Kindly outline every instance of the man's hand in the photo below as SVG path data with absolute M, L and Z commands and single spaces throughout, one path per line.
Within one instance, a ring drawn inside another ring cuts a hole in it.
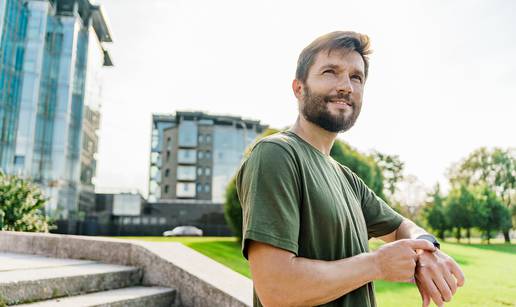
M 390 281 L 408 281 L 412 276 L 413 278 L 418 257 L 416 250 L 420 249 L 428 251 L 429 254 L 437 249 L 428 240 L 410 239 L 402 239 L 382 246 L 377 250 L 373 252 L 376 259 L 377 268 L 379 272 L 379 279 L 382 279 Z
M 444 302 L 449 302 L 459 287 L 463 286 L 465 281 L 463 273 L 458 264 L 450 257 L 444 253 L 438 250 L 433 253 L 421 250 L 417 252 L 419 256 L 415 273 L 416 283 L 423 300 L 423 307 L 428 307 L 432 299 L 437 306 L 444 306 Z

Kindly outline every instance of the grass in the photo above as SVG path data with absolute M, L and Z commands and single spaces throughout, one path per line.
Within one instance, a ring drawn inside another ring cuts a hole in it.
M 461 266 L 466 276 L 466 283 L 464 287 L 459 289 L 451 303 L 447 303 L 446 306 L 459 306 L 516 307 L 516 244 L 510 245 L 500 243 L 488 244 L 481 244 L 476 242 L 472 244 L 457 243 L 451 241 L 447 243 L 442 243 L 442 250 L 454 258 Z M 180 238 L 148 237 L 120 237 L 125 238 L 158 242 L 180 242 L 250 278 L 250 273 L 248 264 L 241 254 L 240 246 L 234 238 L 207 237 L 199 238 L 184 237 Z M 422 301 L 414 284 L 377 281 L 375 284 L 378 304 L 382 307 L 420 306 Z M 372 241 L 370 245 L 372 249 L 377 248 L 381 243 Z

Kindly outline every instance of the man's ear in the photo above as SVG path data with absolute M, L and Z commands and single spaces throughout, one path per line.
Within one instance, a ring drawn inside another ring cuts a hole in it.
M 294 79 L 292 82 L 292 89 L 294 93 L 294 94 L 298 100 L 302 100 L 303 92 L 303 84 L 300 80 Z

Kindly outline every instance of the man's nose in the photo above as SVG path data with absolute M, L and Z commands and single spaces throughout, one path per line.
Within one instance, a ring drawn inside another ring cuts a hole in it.
M 337 92 L 346 93 L 344 94 L 349 94 L 353 92 L 353 90 L 350 78 L 348 76 L 344 76 L 338 79 L 337 88 L 336 87 Z

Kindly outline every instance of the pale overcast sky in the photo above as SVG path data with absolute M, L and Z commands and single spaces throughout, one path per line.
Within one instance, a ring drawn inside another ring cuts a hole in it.
M 375 149 L 385 153 L 399 155 L 406 164 L 406 174 L 414 174 L 429 188 L 438 181 L 444 183 L 446 169 L 478 147 L 487 146 L 516 147 L 516 17 L 516 2 L 507 0 L 461 1 L 271 1 L 119 0 L 96 0 L 103 5 L 115 41 L 109 48 L 116 67 L 104 70 L 102 118 L 96 183 L 99 188 L 138 189 L 147 194 L 151 122 L 151 113 L 173 113 L 178 110 L 199 110 L 217 114 L 230 114 L 258 120 L 273 127 L 281 128 L 293 123 L 297 114 L 296 102 L 290 88 L 300 50 L 321 34 L 336 30 L 352 30 L 369 34 L 374 52 L 371 57 L 370 76 L 366 84 L 362 112 L 355 126 L 340 137 L 363 153 Z

